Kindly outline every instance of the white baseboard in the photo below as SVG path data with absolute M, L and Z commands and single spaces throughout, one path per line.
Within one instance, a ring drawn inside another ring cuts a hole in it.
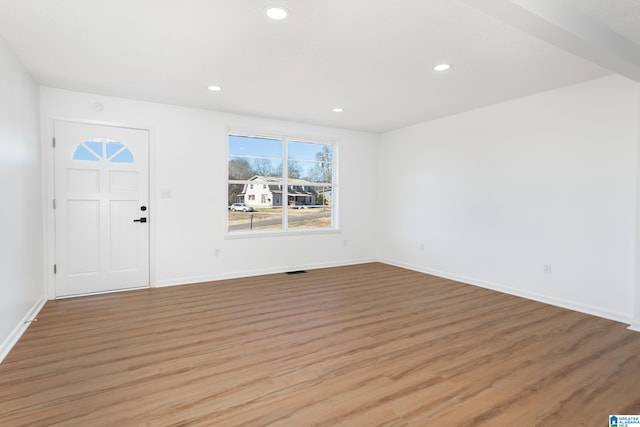
M 38 314 L 47 301 L 45 295 L 42 295 L 25 315 L 20 322 L 3 342 L 0 346 L 0 363 L 1 363 L 18 341 L 30 324 L 30 321 L 36 318 Z
M 628 328 L 629 330 L 637 332 L 640 332 L 640 322 L 636 321 L 635 322 L 631 322 L 630 326 Z
M 239 278 L 282 273 L 293 270 L 306 270 L 354 265 L 366 263 L 378 262 L 378 259 L 358 259 L 339 262 L 332 262 L 301 265 L 269 268 L 250 270 L 246 270 L 214 275 L 188 276 L 161 280 L 157 280 L 154 287 L 164 287 L 215 281 Z
M 525 291 L 507 286 L 478 279 L 459 275 L 452 273 L 412 265 L 392 260 L 382 259 L 378 262 L 380 262 L 448 279 L 467 284 L 489 289 L 508 294 L 575 311 L 627 324 L 633 323 L 631 318 L 622 316 L 618 313 L 579 303 L 529 291 Z M 630 327 L 631 330 L 640 330 Z M 636 322 L 636 328 L 640 326 Z

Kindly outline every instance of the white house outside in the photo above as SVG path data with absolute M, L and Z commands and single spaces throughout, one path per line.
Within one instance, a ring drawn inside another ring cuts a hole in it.
M 283 194 L 282 187 L 282 179 L 280 177 L 254 176 L 249 179 L 250 183 L 245 184 L 241 193 L 237 195 L 237 202 L 246 204 L 253 207 L 269 208 L 274 207 L 282 207 Z M 288 206 L 309 206 L 318 204 L 318 190 L 307 180 L 290 178 L 288 181 Z

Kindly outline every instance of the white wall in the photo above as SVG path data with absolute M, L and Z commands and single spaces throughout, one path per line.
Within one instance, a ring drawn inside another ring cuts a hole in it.
M 38 88 L 18 60 L 8 48 L 4 40 L 0 39 L 0 211 L 0 270 L 2 274 L 0 281 L 0 362 L 27 327 L 24 322 L 37 312 L 44 302 L 42 224 L 41 200 L 42 196 Z
M 635 265 L 636 178 L 638 135 L 638 102 L 636 84 L 623 78 L 613 76 L 500 104 L 390 132 L 383 136 L 379 149 L 380 181 L 386 202 L 380 215 L 379 256 L 388 262 L 623 321 L 632 320 Z M 551 274 L 543 274 L 543 264 L 551 264 Z
M 307 268 L 355 263 L 374 260 L 376 255 L 375 216 L 362 208 L 374 197 L 375 161 L 376 135 L 209 111 L 45 88 L 41 88 L 41 104 L 44 147 L 49 157 L 53 118 L 66 118 L 127 124 L 151 129 L 152 202 L 150 211 L 153 234 L 152 249 L 156 261 L 152 269 L 152 281 L 161 286 Z M 337 141 L 339 169 L 339 217 L 340 233 L 262 238 L 226 239 L 227 192 L 226 179 L 227 132 L 229 128 L 284 133 L 294 136 L 318 137 Z M 173 198 L 168 199 L 158 197 L 162 189 L 171 190 Z M 105 108 L 98 113 L 93 106 L 99 101 Z M 47 227 L 52 230 L 51 214 Z M 47 190 L 52 194 L 52 179 Z
M 630 327 L 630 329 L 640 332 L 640 82 L 636 86 L 637 108 L 636 112 L 637 122 L 637 137 L 638 151 L 637 149 L 636 188 L 636 255 L 635 260 L 636 264 L 635 291 L 634 299 L 635 303 L 635 316 Z

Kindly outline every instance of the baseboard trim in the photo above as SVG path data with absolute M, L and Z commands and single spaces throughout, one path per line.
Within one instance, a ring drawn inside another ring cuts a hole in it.
M 627 329 L 632 330 L 630 331 L 640 332 L 640 322 L 632 322 Z
M 103 291 L 91 292 L 76 294 L 64 295 L 56 296 L 55 299 L 60 300 L 65 299 L 69 299 L 81 297 L 108 294 L 123 292 L 127 292 L 132 291 L 144 289 L 148 289 L 151 287 L 148 285 L 144 286 L 132 287 L 127 288 L 117 289 L 112 289 Z
M 2 363 L 5 358 L 18 341 L 34 319 L 35 319 L 47 301 L 46 296 L 43 294 L 25 315 L 20 322 L 3 342 L 0 346 L 0 363 Z
M 443 278 L 508 294 L 567 309 L 619 322 L 628 324 L 632 323 L 632 319 L 610 311 L 587 305 L 579 304 L 559 298 L 533 292 L 524 291 L 507 286 L 457 274 L 413 265 L 389 259 L 381 259 L 379 262 Z M 637 330 L 630 327 L 631 330 Z
M 377 262 L 379 260 L 372 258 L 358 259 L 339 262 L 333 262 L 288 266 L 281 266 L 277 267 L 252 270 L 246 270 L 213 275 L 190 276 L 161 280 L 155 282 L 155 287 L 165 287 L 216 281 L 272 274 L 284 273 L 293 269 L 298 270 L 310 270 L 324 268 L 328 268 L 368 263 Z

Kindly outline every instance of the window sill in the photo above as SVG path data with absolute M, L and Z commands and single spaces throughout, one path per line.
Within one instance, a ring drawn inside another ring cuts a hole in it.
M 272 230 L 264 231 L 242 231 L 228 232 L 225 236 L 225 240 L 244 239 L 257 238 L 276 237 L 299 236 L 324 235 L 333 234 L 341 234 L 341 229 L 331 228 L 329 229 L 311 229 L 299 230 L 277 231 Z

